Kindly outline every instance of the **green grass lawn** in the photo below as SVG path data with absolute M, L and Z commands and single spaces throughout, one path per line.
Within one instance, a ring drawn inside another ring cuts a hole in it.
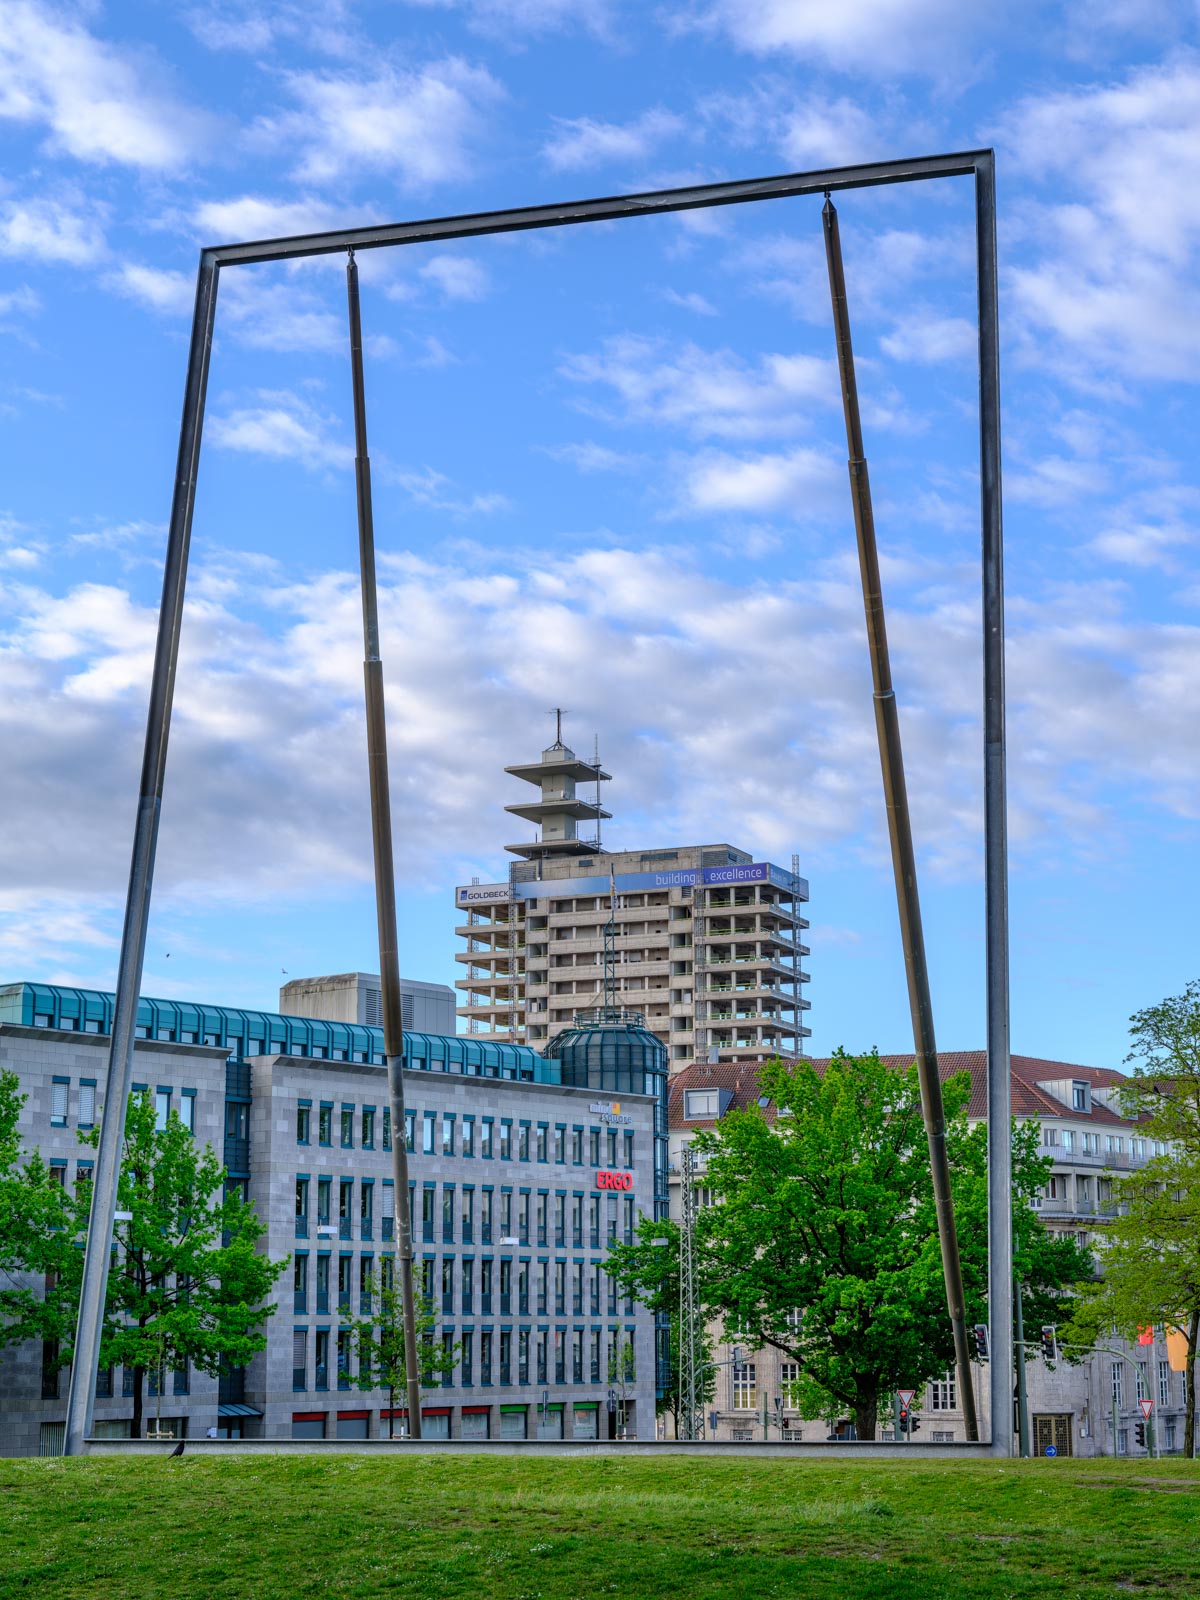
M 409 1456 L 186 1457 L 0 1461 L 0 1595 L 115 1600 L 265 1600 L 317 1596 L 470 1597 L 475 1600 L 591 1600 L 595 1597 L 701 1597 L 838 1596 L 842 1600 L 961 1600 L 965 1597 L 1053 1596 L 1055 1600 L 1134 1593 L 1200 1600 L 1200 1469 L 1179 1461 L 986 1463 L 801 1461 Z

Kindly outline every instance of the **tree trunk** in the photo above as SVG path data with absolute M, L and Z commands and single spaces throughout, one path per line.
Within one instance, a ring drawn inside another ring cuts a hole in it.
M 389 1385 L 389 1440 L 394 1439 L 395 1394 L 395 1389 L 393 1385 Z
M 133 1370 L 133 1412 L 131 1424 L 131 1438 L 138 1439 L 142 1437 L 144 1368 L 136 1365 Z
M 1187 1351 L 1185 1362 L 1185 1420 L 1184 1459 L 1193 1459 L 1195 1455 L 1196 1406 L 1196 1381 L 1195 1364 L 1200 1333 L 1200 1308 L 1192 1312 L 1189 1319 Z
M 878 1399 L 876 1394 L 872 1394 L 857 1401 L 854 1407 L 854 1421 L 858 1440 L 874 1441 L 876 1436 Z

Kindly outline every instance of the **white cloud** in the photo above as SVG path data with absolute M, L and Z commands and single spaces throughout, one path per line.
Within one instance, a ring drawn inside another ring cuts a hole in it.
M 662 291 L 663 297 L 667 302 L 699 315 L 716 317 L 719 313 L 709 300 L 696 291 L 680 292 L 672 288 L 667 288 Z
M 261 57 L 273 48 L 295 40 L 325 55 L 347 55 L 362 44 L 353 27 L 349 7 L 341 0 L 252 0 L 208 0 L 187 12 L 185 19 L 196 38 L 210 49 L 242 52 Z
M 138 262 L 124 262 L 116 272 L 108 276 L 107 282 L 119 293 L 156 311 L 182 315 L 191 311 L 194 303 L 195 285 L 189 275 L 177 271 L 155 268 Z
M 591 440 L 552 447 L 543 447 L 543 453 L 556 460 L 566 462 L 585 474 L 600 472 L 626 472 L 632 470 L 642 459 L 635 454 L 619 452 Z
M 447 514 L 455 518 L 491 514 L 511 509 L 511 502 L 502 493 L 459 494 L 448 477 L 428 466 L 418 469 L 397 467 L 384 462 L 381 474 L 385 481 L 398 485 L 416 505 Z
M 0 201 L 0 255 L 21 258 L 30 258 L 79 266 L 90 264 L 104 255 L 106 248 L 103 230 L 103 214 L 100 208 L 74 198 L 33 197 Z
M 787 452 L 737 456 L 724 452 L 705 452 L 687 461 L 682 473 L 681 496 L 683 508 L 695 513 L 724 515 L 735 512 L 763 514 L 783 513 L 800 520 L 828 514 L 842 486 L 842 464 L 824 451 L 799 448 Z
M 960 40 L 980 14 L 959 0 L 846 0 L 834 7 L 825 0 L 704 0 L 691 15 L 692 22 L 707 30 L 726 34 L 738 46 L 759 55 L 783 53 L 811 62 L 814 58 L 836 68 L 883 76 L 909 69 L 942 75 Z
M 409 5 L 423 9 L 456 10 L 465 14 L 471 27 L 480 34 L 504 37 L 515 37 L 577 30 L 601 38 L 611 38 L 614 18 L 614 0 L 405 0 Z
M 923 311 L 897 318 L 893 331 L 881 338 L 880 344 L 885 353 L 897 360 L 933 363 L 974 358 L 978 349 L 977 329 L 968 319 Z
M 149 170 L 170 170 L 183 166 L 197 149 L 214 119 L 172 98 L 160 86 L 168 71 L 143 51 L 136 55 L 93 36 L 76 19 L 31 0 L 5 0 L 0 25 L 0 118 L 49 128 L 51 149 L 91 163 L 115 162 Z
M 686 130 L 686 123 L 679 116 L 656 108 L 625 124 L 608 123 L 585 117 L 576 119 L 556 119 L 556 132 L 543 146 L 543 156 L 555 170 L 564 171 L 617 162 L 643 162 L 665 142 Z
M 559 369 L 572 383 L 601 386 L 612 391 L 620 405 L 619 420 L 678 427 L 698 436 L 751 437 L 790 432 L 815 410 L 837 403 L 838 392 L 835 362 L 801 353 L 766 355 L 755 368 L 727 348 L 709 352 L 690 342 L 673 350 L 663 341 L 624 334 L 607 340 L 597 354 L 571 356 Z
M 390 174 L 402 187 L 421 188 L 470 175 L 487 127 L 487 115 L 504 95 L 500 83 L 485 69 L 451 56 L 412 72 L 388 68 L 371 77 L 323 73 L 291 73 L 285 79 L 299 110 L 263 120 L 258 125 L 258 134 L 272 144 L 298 153 L 297 176 L 304 182 L 326 184 L 365 170 Z
M 261 269 L 250 269 L 228 274 L 218 309 L 218 327 L 229 327 L 241 343 L 253 348 L 286 351 L 314 350 L 331 352 L 348 350 L 348 330 L 343 292 L 339 306 L 333 310 L 327 294 L 291 276 L 275 283 L 261 275 Z M 327 290 L 332 286 L 324 282 L 319 286 Z
M 880 158 L 882 138 L 874 117 L 855 102 L 843 97 L 831 101 L 815 98 L 807 100 L 785 115 L 779 141 L 785 158 L 799 170 L 857 162 Z
M 304 195 L 291 200 L 278 200 L 263 196 L 247 194 L 226 199 L 205 201 L 196 207 L 194 221 L 206 243 L 218 244 L 294 236 L 330 230 L 351 223 L 362 223 L 364 216 L 374 219 L 376 209 L 358 204 L 339 204 Z
M 30 286 L 22 284 L 11 290 L 0 292 L 0 324 L 7 319 L 31 316 L 37 313 L 41 307 L 40 297 Z
M 1200 67 L 1191 57 L 1131 71 L 1122 82 L 1027 98 L 1003 121 L 1003 142 L 1026 176 L 1046 183 L 1053 192 L 1048 202 L 1028 208 L 1023 232 L 1033 246 L 1032 259 L 1010 273 L 1029 360 L 1053 360 L 1071 376 L 1094 382 L 1104 370 L 1136 378 L 1193 378 L 1200 349 L 1200 294 L 1195 286 L 1200 253 L 1200 194 L 1191 177 L 1192 157 L 1200 141 Z
M 258 404 L 234 408 L 211 419 L 206 430 L 215 446 L 240 452 L 260 455 L 277 460 L 294 460 L 310 470 L 348 467 L 353 461 L 353 446 L 342 437 L 343 425 L 336 419 L 320 412 L 308 401 L 290 391 L 258 391 Z
M 437 287 L 447 300 L 478 301 L 485 298 L 490 288 L 490 280 L 486 269 L 473 258 L 459 254 L 439 253 L 424 261 L 419 270 L 420 276 Z

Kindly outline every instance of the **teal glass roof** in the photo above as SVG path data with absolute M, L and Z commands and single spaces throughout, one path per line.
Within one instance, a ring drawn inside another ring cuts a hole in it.
M 235 1061 L 269 1053 L 336 1062 L 384 1063 L 381 1028 L 211 1005 L 143 997 L 138 1003 L 138 1037 L 224 1048 Z M 405 1065 L 414 1069 L 492 1078 L 555 1083 L 561 1082 L 559 1063 L 527 1047 L 493 1042 L 472 1037 L 405 1033 Z M 105 1035 L 111 1031 L 113 996 L 104 992 L 44 984 L 21 982 L 0 987 L 0 1022 Z

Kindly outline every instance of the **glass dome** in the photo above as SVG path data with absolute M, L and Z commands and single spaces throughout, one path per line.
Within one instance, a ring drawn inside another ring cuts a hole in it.
M 561 1062 L 562 1084 L 612 1093 L 659 1095 L 667 1072 L 667 1050 L 660 1040 L 646 1026 L 642 1013 L 616 1008 L 601 1008 L 595 1011 L 578 1013 L 572 1025 L 549 1040 L 544 1054 Z

